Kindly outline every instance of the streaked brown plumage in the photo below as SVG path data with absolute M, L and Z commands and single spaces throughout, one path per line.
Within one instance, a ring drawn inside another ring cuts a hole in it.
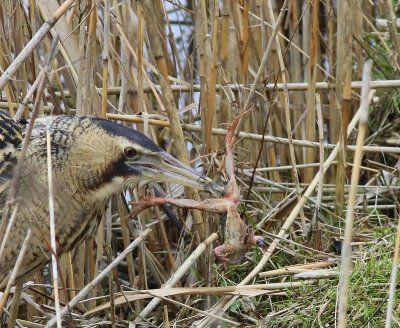
M 129 186 L 141 185 L 150 181 L 161 181 L 177 183 L 203 190 L 210 190 L 214 188 L 209 180 L 175 159 L 142 134 L 119 124 L 97 118 L 65 116 L 55 116 L 38 119 L 35 123 L 27 154 L 18 183 L 17 199 L 20 204 L 16 222 L 12 228 L 12 234 L 6 245 L 4 254 L 0 261 L 0 290 L 4 288 L 28 229 L 32 229 L 33 235 L 28 252 L 24 259 L 23 265 L 18 275 L 19 279 L 31 274 L 45 265 L 48 261 L 50 252 L 44 241 L 44 234 L 49 240 L 49 228 L 46 147 L 46 124 L 50 125 L 55 198 L 57 251 L 58 255 L 65 253 L 81 242 L 96 229 L 109 197 L 123 190 Z M 22 139 L 22 128 L 2 111 L 0 117 L 0 186 L 0 207 L 4 207 L 12 175 L 12 170 L 19 155 L 18 147 Z

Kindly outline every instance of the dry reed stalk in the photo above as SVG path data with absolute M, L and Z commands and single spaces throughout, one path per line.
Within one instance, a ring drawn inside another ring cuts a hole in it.
M 197 50 L 196 54 L 198 58 L 198 64 L 200 83 L 200 88 L 201 92 L 200 97 L 200 107 L 201 121 L 205 124 L 202 124 L 202 142 L 203 146 L 202 153 L 207 153 L 207 148 L 211 149 L 211 140 L 209 134 L 207 132 L 208 128 L 212 129 L 212 126 L 209 127 L 208 111 L 207 107 L 208 101 L 208 87 L 207 78 L 209 69 L 207 63 L 209 63 L 211 59 L 211 55 L 209 51 L 210 46 L 209 41 L 207 23 L 207 17 L 206 4 L 205 0 L 199 0 L 196 6 L 195 17 L 196 28 L 195 37 L 197 46 Z
M 107 96 L 108 96 L 107 92 L 108 88 L 107 88 L 109 76 L 109 45 L 110 23 L 110 2 L 106 0 L 104 9 L 103 28 L 104 28 L 103 33 L 103 38 L 102 61 L 103 66 L 102 81 L 102 87 L 101 110 L 101 116 L 106 119 L 107 107 Z
M 186 305 L 185 303 L 181 303 L 168 298 L 161 295 L 156 295 L 148 291 L 146 292 L 155 299 L 163 300 L 165 302 L 169 302 L 177 306 L 177 307 L 181 307 L 185 308 L 214 319 L 220 321 L 224 322 L 230 325 L 231 326 L 240 326 L 240 324 L 231 320 L 225 318 L 208 312 L 203 310 L 200 310 L 191 306 Z
M 143 5 L 141 0 L 136 1 L 137 8 L 136 9 L 138 22 L 137 23 L 137 71 L 138 87 L 137 104 L 137 108 L 138 112 L 145 112 L 144 107 L 144 80 L 143 82 L 144 69 L 143 65 L 144 59 L 144 18 Z
M 71 252 L 68 252 L 66 255 L 66 267 L 67 279 L 66 284 L 69 288 L 69 292 L 68 295 L 69 299 L 70 299 L 76 296 L 76 290 L 74 274 L 72 261 L 72 257 Z
M 60 313 L 59 284 L 59 280 L 57 258 L 56 242 L 55 221 L 54 194 L 53 184 L 52 163 L 52 156 L 51 158 L 52 150 L 51 142 L 50 127 L 48 121 L 46 121 L 46 133 L 47 155 L 47 166 L 48 184 L 49 220 L 51 249 L 51 266 L 53 285 L 57 326 L 58 328 L 62 328 L 61 321 Z
M 242 156 L 242 150 L 237 146 L 238 158 L 246 160 L 235 169 L 245 186 L 250 180 L 248 168 L 262 146 L 247 212 L 254 217 L 273 218 L 274 224 L 284 217 L 285 209 L 271 207 L 271 197 L 285 198 L 296 186 L 286 171 L 294 166 L 284 166 L 296 156 L 296 169 L 323 166 L 319 164 L 303 164 L 305 147 L 333 149 L 335 140 L 324 147 L 320 141 L 306 140 L 303 109 L 305 91 L 313 87 L 321 91 L 326 127 L 332 135 L 340 130 L 332 127 L 332 123 L 337 117 L 332 69 L 335 65 L 333 53 L 336 46 L 334 8 L 330 2 L 322 4 L 326 9 L 327 24 L 310 27 L 312 10 L 310 1 L 303 4 L 296 0 L 290 1 L 290 21 L 281 32 L 277 31 L 276 39 L 288 45 L 284 68 L 278 56 L 269 55 L 267 63 L 259 70 L 263 55 L 267 48 L 267 39 L 277 25 L 268 17 L 266 1 L 208 1 L 189 2 L 186 7 L 176 2 L 149 1 L 155 18 L 150 21 L 140 13 L 141 0 L 128 2 L 117 0 L 103 3 L 90 0 L 81 0 L 51 30 L 36 49 L 15 72 L 15 79 L 4 86 L 0 107 L 26 115 L 36 97 L 35 85 L 30 85 L 40 73 L 40 53 L 47 51 L 52 35 L 60 34 L 63 41 L 54 66 L 54 80 L 48 87 L 40 111 L 46 113 L 82 113 L 91 96 L 101 98 L 101 115 L 117 114 L 113 119 L 126 121 L 173 150 L 171 131 L 164 115 L 166 100 L 161 98 L 162 87 L 154 83 L 161 72 L 154 66 L 152 38 L 147 38 L 145 31 L 155 25 L 168 77 L 167 88 L 173 92 L 171 109 L 177 112 L 191 150 L 191 158 L 194 162 L 201 151 L 201 135 L 213 141 L 211 150 L 215 150 L 227 130 L 211 127 L 211 132 L 200 134 L 206 125 L 210 108 L 215 109 L 213 122 L 228 123 L 239 106 L 248 100 L 255 109 L 238 134 L 246 142 L 240 142 L 249 158 Z M 147 278 L 162 284 L 173 266 L 173 250 L 176 254 L 178 264 L 185 242 L 175 243 L 175 235 L 165 239 L 158 210 L 140 215 L 139 225 L 156 225 L 156 230 L 150 237 L 149 248 L 139 252 L 139 272 L 135 272 L 132 253 L 117 271 L 129 273 L 119 275 L 120 282 L 109 275 L 109 283 L 116 286 L 125 279 L 136 288 L 145 288 Z M 29 7 L 9 1 L 0 4 L 1 19 L 0 38 L 2 46 L 1 67 L 6 68 L 28 40 L 59 6 L 59 0 L 35 1 L 29 0 Z M 81 288 L 90 277 L 96 276 L 104 259 L 102 252 L 97 252 L 95 262 L 86 260 L 81 248 L 71 264 L 71 255 L 62 261 L 61 269 L 66 268 L 69 288 Z M 379 170 L 393 171 L 366 161 L 363 176 L 377 175 L 360 192 L 356 207 L 366 210 L 396 207 L 380 197 L 381 193 L 397 187 L 379 187 Z M 356 67 L 360 70 L 365 37 L 370 30 L 385 51 L 391 52 L 396 46 L 388 45 L 385 34 L 375 28 L 372 16 L 383 11 L 380 3 L 375 14 L 363 8 L 357 8 L 356 21 L 365 25 L 354 32 Z M 309 64 L 312 41 L 310 32 L 314 27 L 328 38 L 328 48 L 321 46 L 321 55 L 328 56 L 330 74 L 321 67 L 322 59 L 316 56 L 315 71 L 323 75 L 329 82 L 303 83 L 303 70 Z M 382 132 L 390 133 L 391 122 L 382 126 L 366 143 L 376 145 L 363 147 L 369 159 L 379 161 L 382 155 L 391 160 L 400 154 L 398 147 L 380 147 Z M 119 219 L 112 229 L 116 237 L 117 252 L 130 243 L 128 220 L 130 216 L 118 205 Z M 332 185 L 322 184 L 322 176 L 317 189 L 324 187 L 323 196 L 310 197 L 311 206 L 333 216 L 330 210 L 333 206 Z M 196 310 L 188 307 L 175 315 L 178 306 L 168 306 L 172 326 Z M 213 170 L 220 165 L 220 153 L 216 152 L 203 157 L 204 168 Z M 371 81 L 371 88 L 392 88 L 400 85 L 400 80 Z M 32 314 L 47 315 L 38 305 L 46 301 L 37 296 L 36 305 L 22 297 Z M 87 254 L 93 253 L 92 244 L 101 249 L 105 238 L 100 227 L 95 241 L 88 241 Z M 276 72 L 286 68 L 288 83 L 268 83 Z M 171 246 L 171 252 L 152 255 L 161 248 L 159 239 Z M 126 119 L 124 115 L 149 110 L 149 114 Z M 263 137 L 266 110 L 274 112 L 265 125 L 268 135 Z M 213 278 L 214 267 L 206 263 L 207 277 Z M 199 92 L 202 118 L 195 107 L 187 108 L 198 101 Z M 361 88 L 361 81 L 351 81 L 353 91 Z M 208 217 L 204 217 L 204 237 L 208 236 Z M 90 64 L 91 77 L 82 74 L 86 64 Z M 102 52 L 108 46 L 108 64 L 104 63 Z M 277 103 L 269 103 L 277 91 L 281 91 Z M 381 97 L 373 103 L 378 109 L 386 98 Z M 88 53 L 91 41 L 101 46 Z M 216 35 L 215 24 L 221 24 L 221 35 Z M 82 86 L 88 82 L 96 85 L 96 90 Z M 192 39 L 195 32 L 197 42 L 187 46 L 187 41 Z M 104 295 L 103 286 L 98 286 L 96 292 Z M 137 312 L 141 311 L 139 300 L 135 302 Z M 218 6 L 221 6 L 221 18 L 216 15 Z M 275 183 L 265 178 L 263 174 L 272 176 Z M 279 1 L 272 4 L 275 15 Z M 256 91 L 251 100 L 248 96 L 252 89 Z M 109 34 L 104 32 L 109 18 Z M 289 130 L 293 136 L 281 138 Z M 203 38 L 197 38 L 201 25 Z M 376 198 L 376 204 L 372 205 L 370 196 Z M 331 118 L 328 122 L 328 98 Z M 141 28 L 135 29 L 136 17 Z M 89 97 L 81 98 L 83 89 Z M 216 285 L 211 278 L 206 284 Z M 293 234 L 295 241 L 298 236 L 297 229 Z M 189 34 L 181 33 L 188 26 Z M 215 68 L 215 58 L 221 65 Z M 364 201 L 360 199 L 365 195 L 370 197 Z M 351 146 L 345 149 L 354 151 L 355 147 Z M 156 317 L 152 323 L 163 318 Z M 186 144 L 181 149 L 187 151 Z M 290 203 L 285 211 L 290 211 Z M 87 263 L 86 273 L 83 263 Z M 171 17 L 175 12 L 177 19 Z
M 314 213 L 310 226 L 309 235 L 314 232 L 315 244 L 317 250 L 322 250 L 322 240 L 319 220 L 323 188 L 324 177 L 323 173 L 324 161 L 324 127 L 322 113 L 320 94 L 316 93 L 316 107 L 318 123 L 318 133 L 320 145 L 319 154 L 319 160 L 320 164 L 319 169 L 319 176 L 320 178 L 318 186 L 317 196 Z
M 337 188 L 335 193 L 336 203 L 335 214 L 342 218 L 345 205 L 344 186 L 346 178 L 346 151 L 347 139 L 345 136 L 345 132 L 349 123 L 350 113 L 351 88 L 352 66 L 352 57 L 349 53 L 352 48 L 352 41 L 353 25 L 352 12 L 353 6 L 351 2 L 344 1 L 339 4 L 338 11 L 337 35 L 336 70 L 336 95 L 339 105 L 337 112 L 340 113 L 331 124 L 330 128 L 340 132 L 336 136 L 341 142 L 341 151 L 339 152 L 338 163 L 336 170 L 336 177 L 335 181 Z
M 339 276 L 339 272 L 337 270 L 327 269 L 323 269 L 319 270 L 312 270 L 296 273 L 294 275 L 294 279 L 309 279 L 313 280 L 318 279 L 327 279 L 336 278 Z
M 300 196 L 301 192 L 299 184 L 299 178 L 298 173 L 296 167 L 296 161 L 294 147 L 292 141 L 293 140 L 292 133 L 292 129 L 290 112 L 289 105 L 289 94 L 287 89 L 284 89 L 283 95 L 284 97 L 284 110 L 286 127 L 286 131 L 288 139 L 289 151 L 289 156 L 290 162 L 292 166 L 291 173 L 292 178 L 296 186 L 298 200 L 300 200 Z M 283 55 L 281 49 L 280 44 L 278 39 L 276 39 L 276 43 L 277 55 L 279 63 L 280 69 L 280 74 L 282 81 L 284 85 L 287 83 L 286 70 L 284 63 Z M 306 235 L 306 222 L 304 212 L 302 209 L 300 213 L 303 237 Z M 272 10 L 272 1 L 267 1 L 268 5 L 268 9 L 271 21 L 275 26 L 275 19 L 274 14 Z
M 270 135 L 263 135 L 245 132 L 242 131 L 236 134 L 237 137 L 243 139 L 250 139 L 256 141 L 261 141 L 263 140 L 267 142 L 283 144 L 289 144 L 289 140 L 286 138 L 277 137 Z M 372 146 L 363 146 L 363 152 L 382 153 L 387 153 L 400 154 L 400 149 L 397 147 Z M 144 123 L 143 117 L 134 115 L 107 114 L 108 119 L 138 123 Z M 320 148 L 320 142 L 309 142 L 311 141 L 293 139 L 292 142 L 294 146 Z M 167 121 L 147 119 L 147 124 L 163 127 L 169 127 L 172 125 Z M 181 126 L 184 131 L 197 132 L 201 132 L 201 127 L 194 125 L 181 123 Z M 228 130 L 216 128 L 211 130 L 213 134 L 222 136 L 226 135 L 227 131 Z M 333 149 L 337 146 L 333 144 L 324 144 L 324 149 Z M 352 145 L 345 147 L 351 151 L 355 151 L 356 147 Z
M 253 269 L 238 285 L 245 285 L 255 277 L 267 263 L 275 249 L 279 244 L 281 240 L 285 238 L 286 233 L 293 223 L 302 208 L 314 191 L 319 181 L 319 172 L 305 190 L 302 197 L 292 210 L 273 241 L 270 245 L 257 265 Z M 237 297 L 224 297 L 209 311 L 212 313 L 218 313 L 225 312 L 229 306 Z M 339 149 L 339 145 L 337 145 L 326 160 L 324 164 L 323 174 L 325 174 L 331 164 L 338 154 Z M 358 110 L 349 125 L 347 133 L 349 136 L 357 123 L 360 115 L 360 110 Z M 211 322 L 207 317 L 198 324 L 197 328 L 203 328 L 208 326 Z M 368 102 L 372 97 L 371 92 L 368 96 Z
M 369 82 L 371 77 L 372 61 L 367 61 L 364 66 L 363 73 L 363 79 L 365 87 L 362 90 L 361 97 L 359 126 L 356 147 L 356 151 L 354 157 L 354 165 L 351 178 L 351 185 L 349 193 L 348 208 L 346 219 L 343 244 L 342 249 L 341 265 L 338 296 L 338 328 L 345 328 L 347 324 L 347 311 L 349 292 L 349 286 L 351 258 L 351 240 L 353 231 L 354 209 L 356 199 L 357 187 L 359 180 L 360 167 L 363 154 L 362 147 L 367 133 L 368 125 L 369 93 Z
M 334 88 L 335 82 L 333 77 L 334 73 L 335 62 L 334 49 L 335 45 L 334 41 L 335 27 L 333 16 L 333 8 L 331 2 L 327 2 L 324 7 L 326 15 L 326 20 L 328 37 L 327 44 L 327 51 L 328 63 L 330 68 L 330 75 L 328 78 L 328 82 L 331 87 L 329 90 L 329 99 L 335 99 L 335 93 Z M 336 101 L 329 101 L 329 119 L 330 123 L 329 136 L 329 140 L 332 144 L 337 138 L 336 136 L 337 132 L 334 127 L 336 123 L 331 123 L 337 121 L 336 108 L 337 108 Z
M 219 65 L 218 60 L 219 24 L 218 20 L 219 12 L 219 8 L 218 1 L 214 1 L 213 16 L 212 24 L 211 61 L 209 70 L 207 70 L 208 76 L 207 83 L 208 81 L 206 96 L 207 94 L 207 107 L 201 108 L 206 111 L 205 120 L 203 120 L 204 128 L 204 153 L 207 154 L 214 150 L 212 134 L 212 129 L 215 125 L 216 117 L 215 119 L 216 109 L 216 85 L 218 77 L 218 69 Z
M 289 11 L 290 14 L 289 29 L 291 37 L 291 42 L 296 44 L 300 44 L 301 40 L 300 30 L 301 18 L 300 5 L 298 0 L 291 1 L 291 7 Z M 289 53 L 290 59 L 290 64 L 288 67 L 289 72 L 292 81 L 298 82 L 302 80 L 303 72 L 302 70 L 301 57 L 299 52 L 294 50 L 290 43 L 287 49 Z M 302 116 L 301 112 L 304 110 L 304 106 L 305 102 L 304 94 L 296 92 L 292 96 L 292 102 L 293 122 L 299 122 Z M 304 129 L 294 129 L 293 133 L 297 138 L 301 139 L 305 139 L 304 133 Z M 303 158 L 302 153 L 303 150 L 299 149 L 295 149 L 295 155 L 299 158 Z M 300 176 L 304 177 L 301 171 Z
M 42 74 L 46 73 L 42 70 L 41 70 L 38 75 L 31 87 L 26 94 L 24 98 L 18 107 L 17 111 L 13 117 L 16 121 L 20 120 L 23 117 L 24 111 L 28 106 L 28 103 L 36 90 L 40 82 L 43 78 Z
M 169 328 L 170 326 L 170 322 L 168 312 L 168 307 L 169 306 L 165 305 L 163 307 L 163 314 L 164 324 L 164 328 Z
M 241 294 L 251 297 L 275 292 L 279 290 L 290 289 L 295 289 L 311 283 L 295 282 L 285 282 L 281 283 L 275 283 L 257 284 L 242 286 L 212 287 L 195 287 L 167 288 L 148 290 L 144 290 L 124 291 L 122 296 L 118 296 L 115 303 L 120 306 L 138 299 L 144 299 L 156 297 L 162 297 L 184 295 L 218 295 Z M 86 317 L 105 311 L 109 307 L 109 303 L 107 302 L 85 313 Z
M 398 39 L 396 31 L 396 26 L 392 23 L 396 20 L 396 16 L 393 10 L 393 4 L 392 0 L 386 0 L 382 2 L 382 3 L 387 21 L 387 25 L 392 43 L 393 51 L 392 49 L 393 62 L 395 63 L 398 73 L 400 70 L 400 43 Z
M 220 74 L 220 80 L 226 83 L 233 80 L 232 76 L 233 74 L 233 68 L 229 61 L 230 57 L 230 30 L 229 32 L 231 14 L 230 7 L 230 0 L 222 0 L 221 17 L 220 45 L 220 52 L 220 63 L 222 71 L 222 74 Z M 216 123 L 230 122 L 232 119 L 232 110 L 231 105 L 234 95 L 232 91 L 228 88 L 217 88 L 221 85 L 220 82 L 215 84 L 215 89 L 220 92 L 220 112 L 217 116 L 218 122 Z M 223 142 L 221 137 L 220 142 Z
M 9 328 L 14 328 L 16 325 L 18 314 L 20 300 L 22 292 L 22 287 L 23 287 L 22 283 L 18 283 L 15 287 L 14 290 L 12 302 L 9 315 L 7 326 Z
M 269 41 L 266 50 L 264 51 L 262 59 L 255 77 L 251 86 L 250 90 L 243 107 L 242 111 L 246 111 L 250 108 L 253 101 L 253 97 L 255 96 L 256 90 L 260 82 L 263 75 L 264 69 L 270 54 L 280 27 L 287 9 L 288 0 L 285 0 L 282 6 L 279 14 L 275 24 Z
M 14 13 L 15 13 L 12 17 L 15 21 L 15 25 L 13 30 L 14 36 L 14 40 L 15 44 L 13 48 L 15 49 L 16 53 L 20 53 L 22 51 L 24 43 L 24 36 L 25 30 L 28 25 L 25 19 L 25 14 L 24 16 L 22 5 L 16 7 Z M 19 69 L 16 73 L 17 81 L 17 92 L 23 96 L 27 93 L 27 84 L 23 82 L 27 80 L 27 71 L 28 71 L 27 67 L 28 63 L 23 61 Z M 20 98 L 20 95 L 16 97 Z
M 78 72 L 85 72 L 85 62 L 83 59 L 85 56 L 86 31 L 86 26 L 85 22 L 88 18 L 87 10 L 88 6 L 87 2 L 90 0 L 83 0 L 79 2 L 79 10 L 84 16 L 79 19 L 83 22 L 79 26 L 78 47 L 77 52 L 79 55 L 80 60 L 78 62 Z M 76 97 L 76 106 L 78 115 L 83 115 L 83 111 L 84 107 L 83 105 L 84 99 L 84 82 L 85 82 L 84 78 L 84 74 L 78 74 L 76 82 L 76 90 L 77 88 Z
M 95 68 L 94 55 L 96 51 L 96 36 L 97 14 L 97 6 L 95 0 L 88 0 L 88 20 L 87 31 L 82 31 L 86 34 L 84 58 L 82 62 L 84 68 L 82 76 L 81 75 L 83 89 L 82 98 L 82 108 L 76 107 L 84 115 L 91 115 L 92 113 L 101 114 L 101 104 L 97 93 L 93 92 L 95 89 L 94 75 Z
M 60 314 L 61 318 L 65 316 L 69 311 L 79 304 L 95 287 L 98 284 L 105 278 L 109 275 L 112 270 L 116 268 L 125 257 L 134 249 L 144 241 L 151 231 L 151 229 L 147 229 L 140 233 L 140 235 L 122 252 L 97 276 L 90 282 L 63 308 L 61 310 Z M 53 317 L 52 319 L 47 322 L 45 328 L 49 328 L 53 327 L 56 323 L 57 319 Z
M 120 220 L 121 230 L 123 242 L 123 247 L 125 248 L 129 245 L 130 241 L 130 234 L 127 220 L 129 217 L 129 209 L 125 199 L 120 195 L 118 197 L 118 211 Z M 127 254 L 127 265 L 128 275 L 131 286 L 134 286 L 136 273 L 135 272 L 134 262 L 132 254 Z
M 354 10 L 358 12 L 357 13 L 354 17 L 353 34 L 355 40 L 360 39 L 362 39 L 365 34 L 369 32 L 365 29 L 364 28 L 364 16 L 359 14 L 359 8 L 356 7 L 358 6 L 353 6 Z M 364 60 L 364 51 L 363 46 L 359 42 L 355 42 L 353 46 L 354 46 L 355 61 L 357 64 L 356 78 L 360 80 L 362 77 L 362 72 Z
M 237 4 L 242 6 L 241 11 L 240 19 L 239 20 L 240 24 L 239 28 L 240 42 L 240 54 L 241 60 L 240 73 L 241 79 L 245 84 L 247 81 L 249 61 L 249 46 L 250 48 L 249 39 L 249 0 L 239 0 Z
M 398 221 L 396 229 L 396 236 L 394 249 L 392 269 L 391 272 L 389 292 L 388 299 L 388 304 L 386 313 L 385 328 L 391 328 L 393 320 L 393 311 L 395 303 L 396 291 L 397 282 L 398 266 L 400 247 L 400 213 L 398 215 Z M 400 210 L 399 205 L 397 208 L 399 212 Z
M 289 91 L 297 91 L 295 92 L 306 91 L 309 87 L 309 82 L 289 82 L 285 84 L 281 83 L 263 83 L 262 88 L 267 91 L 282 91 L 286 89 Z M 224 83 L 224 84 L 215 84 L 216 91 L 226 91 L 228 89 L 233 92 L 241 91 L 246 88 L 253 88 L 253 83 L 244 84 L 240 83 Z M 400 80 L 396 79 L 397 80 L 379 80 L 371 81 L 370 84 L 371 89 L 391 89 L 400 87 Z M 172 92 L 179 93 L 184 93 L 201 92 L 201 84 L 193 84 L 183 83 L 179 85 L 171 85 Z M 150 85 L 143 88 L 143 93 L 152 93 L 154 96 L 159 93 L 157 91 L 161 92 L 161 87 L 159 84 L 155 84 L 148 80 L 145 81 Z M 330 83 L 326 82 L 316 82 L 315 86 L 316 90 L 324 91 L 325 90 L 332 90 L 336 87 Z M 107 90 L 108 96 L 117 95 L 121 92 L 121 87 L 115 86 L 109 86 Z M 58 97 L 71 97 L 71 92 L 68 90 L 63 90 L 63 94 L 59 91 L 54 92 L 54 95 Z M 360 90 L 362 86 L 362 81 L 351 81 L 351 88 L 355 90 Z M 134 57 L 137 58 L 136 53 L 129 44 L 128 47 Z M 102 94 L 102 87 L 97 87 L 96 89 L 97 93 Z M 46 98 L 50 98 L 50 93 L 45 93 Z M 126 37 L 123 33 L 122 36 L 125 40 Z
M 31 229 L 29 229 L 26 235 L 17 258 L 14 266 L 12 270 L 8 281 L 5 289 L 1 296 L 0 301 L 0 315 L 1 315 L 4 307 L 9 295 L 11 288 L 14 284 L 20 269 L 24 257 L 27 249 L 29 246 L 30 239 L 32 235 L 32 233 Z
M 62 41 L 59 46 L 59 52 L 61 56 L 58 57 L 60 61 L 66 64 L 69 68 L 65 75 L 65 80 L 67 83 L 68 87 L 73 86 L 73 88 L 69 88 L 76 98 L 76 94 L 75 90 L 78 79 L 78 61 L 80 57 L 79 46 L 79 42 L 70 25 L 64 16 L 61 16 L 58 20 L 58 22 L 49 30 L 53 38 L 57 36 Z M 59 7 L 59 2 L 55 0 L 47 0 L 45 1 L 41 0 L 36 2 L 35 6 L 37 6 L 41 16 L 44 21 L 48 20 L 52 15 Z M 37 66 L 40 62 L 39 57 L 36 61 Z M 76 2 L 70 6 L 75 6 Z M 37 51 L 33 53 L 37 55 Z
M 159 77 L 161 88 L 163 92 L 164 105 L 171 123 L 171 130 L 175 143 L 177 155 L 178 158 L 185 163 L 188 163 L 188 157 L 183 135 L 178 114 L 175 108 L 175 103 L 174 99 L 168 78 L 168 74 L 167 67 L 158 33 L 156 27 L 153 23 L 155 20 L 154 14 L 151 8 L 151 1 L 146 0 L 143 7 L 147 25 L 147 32 L 153 43 L 152 51 L 156 60 L 157 66 L 161 74 Z
M 310 59 L 308 65 L 309 74 L 308 75 L 309 87 L 307 91 L 307 110 L 305 127 L 306 133 L 306 139 L 313 142 L 315 139 L 316 103 L 315 98 L 316 93 L 315 84 L 317 80 L 317 70 L 316 65 L 320 51 L 319 48 L 319 6 L 320 0 L 311 0 L 311 26 L 310 49 Z M 314 162 L 315 158 L 315 151 L 309 147 L 306 151 L 306 155 L 305 162 L 310 163 Z M 305 182 L 310 182 L 314 176 L 314 170 L 310 168 L 305 170 Z
M 310 54 L 310 41 L 311 35 L 310 37 L 311 27 L 310 29 L 311 23 L 311 1 L 306 1 L 308 2 L 303 2 L 302 7 L 302 18 L 301 20 L 303 33 L 302 34 L 302 41 L 301 45 L 294 45 L 292 42 L 292 47 L 297 50 L 301 48 L 301 53 L 303 54 L 302 59 L 302 65 L 307 68 L 307 64 L 310 59 L 309 52 Z M 304 72 L 304 81 L 310 81 L 310 70 L 306 69 Z
M 171 132 L 174 139 L 175 150 L 177 154 L 178 159 L 185 163 L 189 162 L 186 146 L 184 141 L 183 132 L 178 114 L 175 108 L 175 103 L 168 77 L 168 73 L 165 59 L 162 51 L 162 47 L 156 27 L 152 23 L 155 19 L 154 14 L 151 8 L 151 2 L 146 0 L 143 7 L 147 25 L 147 32 L 149 36 L 153 41 L 151 50 L 154 52 L 157 66 L 161 74 L 159 76 L 159 80 L 162 91 L 163 101 L 169 120 L 171 123 Z M 192 211 L 192 213 L 196 228 L 201 239 L 205 239 L 204 224 L 200 213 L 196 211 Z M 189 191 L 189 196 L 199 200 L 198 193 L 194 191 Z
M 30 40 L 24 48 L 12 62 L 0 77 L 0 91 L 12 77 L 21 65 L 27 58 L 58 20 L 66 11 L 76 0 L 66 0 L 54 13 L 52 17 L 44 23 L 40 29 L 37 32 Z
M 129 59 L 129 55 L 127 43 L 131 42 L 128 34 L 128 39 L 124 39 L 124 41 L 120 43 L 119 55 L 120 59 L 119 65 L 121 66 L 120 71 L 120 79 L 121 91 L 119 95 L 117 108 L 118 112 L 124 112 L 127 108 L 128 82 L 129 84 L 128 77 L 130 64 Z M 121 22 L 121 26 L 129 26 L 129 22 L 128 17 L 129 10 L 128 6 L 126 2 L 119 5 L 116 9 L 117 17 L 118 21 Z
M 177 268 L 175 262 L 168 239 L 168 237 L 167 233 L 165 229 L 164 223 L 162 219 L 162 215 L 159 208 L 157 206 L 155 209 L 154 207 L 155 215 L 156 217 L 159 222 L 160 231 L 162 239 L 162 249 L 166 251 L 167 253 L 167 261 L 169 268 L 168 272 L 176 272 Z M 153 197 L 155 197 L 154 190 L 151 193 Z
M 301 264 L 289 266 L 274 270 L 259 273 L 259 277 L 264 278 L 268 278 L 283 275 L 294 274 L 296 270 L 304 270 L 308 271 L 314 269 L 327 268 L 331 267 L 335 265 L 334 262 L 324 261 L 322 262 L 317 262 L 313 263 Z

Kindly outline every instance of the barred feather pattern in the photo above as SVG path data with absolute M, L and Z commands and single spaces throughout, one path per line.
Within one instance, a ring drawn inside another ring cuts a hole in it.
M 62 254 L 69 251 L 94 232 L 98 226 L 108 200 L 111 195 L 124 189 L 127 185 L 123 183 L 116 184 L 112 182 L 114 168 L 119 163 L 122 153 L 119 145 L 124 142 L 123 137 L 110 134 L 97 123 L 95 118 L 67 116 L 44 117 L 36 120 L 18 184 L 17 200 L 20 204 L 16 222 L 12 228 L 12 235 L 6 245 L 5 252 L 0 268 L 0 290 L 5 287 L 28 229 L 32 229 L 33 235 L 31 242 L 18 275 L 18 279 L 24 278 L 43 266 L 49 260 L 51 253 L 49 249 L 49 214 L 48 205 L 46 125 L 50 127 L 56 218 L 57 254 Z M 22 128 L 5 113 L 0 114 L 1 141 L 0 146 L 2 164 L 0 163 L 2 187 L 0 194 L 1 208 L 4 207 L 12 172 L 19 155 L 19 148 L 22 138 Z M 102 188 L 110 183 L 112 187 Z
M 21 126 L 10 117 L 6 111 L 0 110 L 0 193 L 9 188 L 13 172 L 14 167 L 18 161 L 20 149 L 19 148 L 23 138 L 22 135 L 22 130 Z

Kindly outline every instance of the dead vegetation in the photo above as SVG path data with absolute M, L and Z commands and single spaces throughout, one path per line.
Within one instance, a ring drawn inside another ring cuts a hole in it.
M 55 0 L 0 1 L 0 87 L 2 91 L 0 107 L 27 118 L 35 107 L 44 115 L 57 114 L 97 115 L 129 125 L 146 134 L 179 159 L 191 164 L 226 186 L 234 169 L 240 190 L 241 202 L 234 201 L 234 210 L 266 243 L 266 250 L 250 247 L 238 263 L 216 263 L 212 248 L 225 243 L 235 230 L 225 215 L 173 207 L 152 207 L 132 215 L 132 202 L 153 199 L 157 192 L 152 188 L 130 190 L 114 197 L 97 233 L 73 252 L 58 259 L 61 283 L 59 294 L 61 308 L 57 314 L 65 327 L 208 327 L 213 323 L 223 326 L 276 327 L 391 327 L 400 326 L 400 306 L 396 292 L 399 243 L 399 194 L 400 142 L 399 87 L 400 51 L 395 18 L 400 10 L 389 1 L 273 1 L 269 0 L 175 1 L 148 0 L 120 1 L 68 0 L 64 2 Z M 48 267 L 24 286 L 16 286 L 5 301 L 2 317 L 7 327 L 49 327 L 56 324 L 54 294 Z M 168 196 L 178 205 L 213 204 L 213 197 L 174 186 L 164 186 Z M 232 120 L 247 111 L 239 123 L 232 143 L 234 163 L 224 142 Z M 50 70 L 45 64 L 56 36 L 60 41 Z M 362 75 L 368 59 L 372 60 L 372 71 Z M 245 238 L 240 224 L 238 238 Z

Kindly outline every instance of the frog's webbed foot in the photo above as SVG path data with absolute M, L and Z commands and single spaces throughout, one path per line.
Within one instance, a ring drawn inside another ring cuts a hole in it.
M 262 250 L 265 250 L 267 246 L 267 245 L 263 237 L 254 235 L 251 240 L 251 244 L 258 247 Z

